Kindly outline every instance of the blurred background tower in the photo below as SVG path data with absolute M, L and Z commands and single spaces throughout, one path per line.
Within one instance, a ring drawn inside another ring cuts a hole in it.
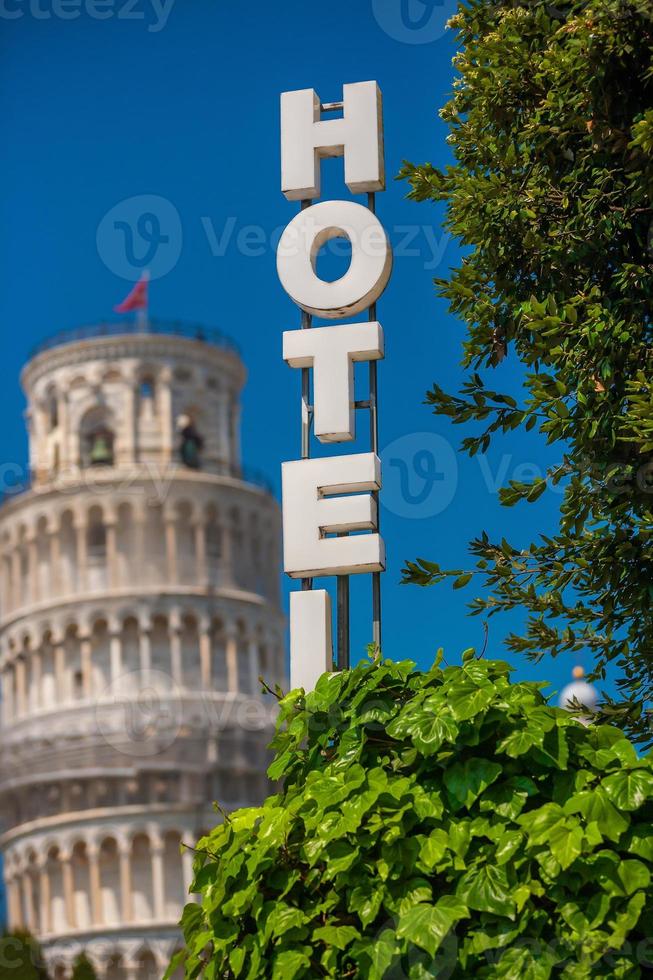
M 75 956 L 84 948 L 102 979 L 158 980 L 180 940 L 176 926 L 191 880 L 192 853 L 179 850 L 217 822 L 213 799 L 228 808 L 255 803 L 268 791 L 265 771 L 274 699 L 260 697 L 259 673 L 272 685 L 283 680 L 283 625 L 279 595 L 279 512 L 270 491 L 240 470 L 239 402 L 246 371 L 233 345 L 220 334 L 154 323 L 143 333 L 124 325 L 102 325 L 55 337 L 37 351 L 23 371 L 30 445 L 31 487 L 8 497 L 0 510 L 0 664 L 3 696 L 0 765 L 1 840 L 10 928 L 27 928 L 40 938 L 54 978 L 68 977 Z

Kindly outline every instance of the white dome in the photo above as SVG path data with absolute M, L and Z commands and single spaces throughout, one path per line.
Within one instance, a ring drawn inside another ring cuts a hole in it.
M 573 710 L 573 703 L 577 701 L 591 712 L 595 711 L 598 700 L 598 694 L 596 690 L 593 686 L 582 680 L 575 680 L 564 688 L 559 696 L 559 706 L 567 710 Z

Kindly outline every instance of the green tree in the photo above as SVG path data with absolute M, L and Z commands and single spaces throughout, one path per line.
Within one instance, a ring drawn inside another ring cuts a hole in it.
M 618 665 L 619 698 L 605 706 L 637 739 L 650 745 L 651 729 L 641 707 L 653 694 L 653 320 L 653 20 L 650 0 L 464 0 L 452 22 L 460 41 L 454 95 L 440 114 L 449 126 L 455 163 L 444 169 L 406 164 L 402 172 L 416 201 L 446 201 L 448 228 L 466 249 L 459 265 L 436 288 L 466 325 L 463 362 L 469 373 L 461 392 L 450 394 L 436 384 L 426 396 L 435 413 L 472 426 L 462 446 L 470 455 L 487 450 L 492 438 L 520 427 L 538 430 L 561 449 L 558 460 L 542 478 L 509 484 L 500 491 L 504 505 L 535 502 L 550 485 L 565 487 L 558 531 L 533 543 L 493 540 L 483 532 L 470 545 L 476 563 L 472 569 L 442 570 L 437 563 L 422 559 L 406 562 L 405 581 L 428 585 L 450 577 L 461 588 L 478 575 L 490 590 L 472 602 L 473 613 L 486 615 L 517 608 L 529 611 L 525 630 L 508 638 L 508 648 L 536 660 L 546 653 L 588 652 L 599 679 L 611 661 Z M 521 402 L 492 388 L 488 372 L 508 356 L 524 367 L 524 396 Z
M 0 980 L 48 980 L 48 975 L 40 947 L 35 939 L 27 931 L 5 932 L 0 941 Z
M 462 666 L 419 672 L 412 663 L 375 660 L 341 673 L 324 674 L 313 693 L 294 691 L 282 700 L 270 776 L 283 780 L 283 789 L 260 807 L 238 810 L 199 843 L 192 891 L 202 893 L 201 905 L 187 905 L 182 920 L 187 948 L 173 960 L 167 975 L 184 962 L 187 977 L 304 980 L 322 977 L 382 980 L 436 976 L 450 978 L 640 977 L 651 974 L 653 952 L 648 941 L 653 923 L 653 762 L 639 756 L 620 730 L 609 726 L 584 727 L 566 712 L 548 706 L 538 684 L 511 684 L 507 663 L 472 660 L 467 652 Z
M 81 953 L 76 959 L 73 967 L 72 980 L 97 980 L 97 975 L 90 961 L 85 953 Z

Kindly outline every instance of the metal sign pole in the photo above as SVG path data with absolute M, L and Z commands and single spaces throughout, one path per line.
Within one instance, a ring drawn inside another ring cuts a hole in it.
M 370 437 L 371 449 L 377 456 L 379 453 L 378 418 L 378 380 L 377 361 L 372 359 L 369 363 L 369 399 L 370 421 Z M 372 598 L 373 642 L 377 651 L 381 649 L 382 631 L 381 588 L 381 575 L 378 571 L 372 574 Z M 377 512 L 377 533 L 380 533 L 380 500 L 378 491 L 373 494 Z M 376 197 L 375 193 L 368 193 L 368 209 L 376 215 Z M 368 321 L 373 322 L 377 320 L 376 302 L 369 307 Z
M 301 459 L 310 459 L 310 434 L 312 415 L 310 368 L 302 368 L 301 375 L 302 392 L 301 399 Z M 301 317 L 301 329 L 310 329 L 312 325 L 312 316 L 302 310 Z M 301 581 L 301 590 L 306 591 L 311 591 L 313 587 L 313 579 L 304 577 Z M 301 202 L 301 211 L 313 205 L 310 199 Z

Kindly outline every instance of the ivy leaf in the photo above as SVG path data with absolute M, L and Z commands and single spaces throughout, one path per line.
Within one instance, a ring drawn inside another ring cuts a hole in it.
M 340 926 L 327 925 L 314 930 L 312 934 L 314 940 L 321 941 L 338 949 L 343 950 L 360 936 L 359 930 L 351 926 L 344 925 Z
M 620 810 L 632 811 L 640 808 L 648 798 L 653 797 L 653 773 L 643 769 L 634 769 L 620 772 L 605 778 L 601 784 L 611 802 Z
M 488 912 L 513 919 L 516 912 L 515 902 L 512 896 L 505 869 L 489 865 L 485 865 L 471 871 L 463 877 L 457 891 L 457 895 L 465 901 L 469 908 L 484 912 Z
M 462 919 L 468 916 L 468 908 L 460 898 L 449 894 L 439 899 L 435 905 L 424 903 L 420 903 L 414 906 L 402 916 L 398 924 L 397 933 L 399 937 L 407 939 L 434 956 L 442 942 L 455 924 Z
M 619 864 L 618 871 L 618 876 L 623 885 L 626 895 L 630 895 L 634 892 L 640 889 L 647 889 L 651 881 L 651 873 L 644 863 L 638 860 L 624 860 Z
M 584 835 L 581 827 L 577 825 L 570 825 L 566 822 L 562 822 L 552 827 L 549 833 L 548 840 L 551 851 L 563 870 L 567 869 L 581 853 Z
M 276 955 L 273 962 L 272 975 L 272 980 L 292 980 L 301 974 L 303 970 L 309 966 L 310 962 L 309 954 L 300 949 L 298 950 L 284 950 Z
M 628 821 L 613 805 L 602 787 L 597 787 L 596 789 L 581 792 L 570 799 L 565 808 L 569 812 L 580 812 L 589 822 L 596 822 L 601 833 L 612 840 L 617 841 L 628 827 Z
M 495 781 L 502 772 L 501 764 L 485 759 L 473 758 L 461 763 L 456 763 L 444 773 L 444 782 L 455 811 L 464 806 L 469 808 L 483 791 Z
M 413 723 L 412 734 L 412 741 L 422 754 L 431 755 L 437 752 L 445 741 L 455 739 L 458 728 L 452 718 L 444 712 L 440 712 L 434 715 L 431 711 L 425 711 L 422 715 L 416 718 Z
M 536 745 L 541 746 L 544 736 L 543 731 L 525 729 L 513 732 L 504 739 L 497 747 L 497 752 L 503 752 L 513 758 L 516 758 L 524 754 L 531 748 Z

